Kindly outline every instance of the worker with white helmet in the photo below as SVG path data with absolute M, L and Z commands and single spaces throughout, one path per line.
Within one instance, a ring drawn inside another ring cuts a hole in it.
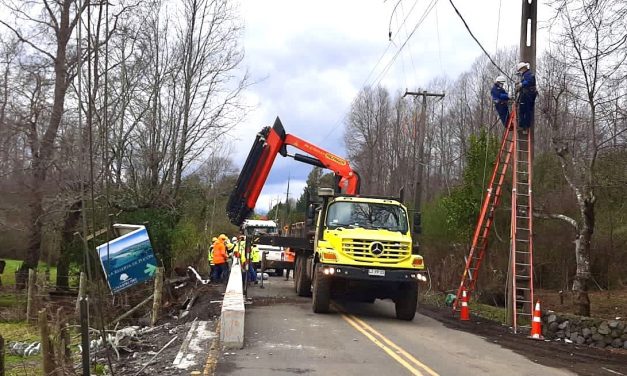
M 536 83 L 535 75 L 531 72 L 529 63 L 523 62 L 519 62 L 516 67 L 518 74 L 520 77 L 520 82 L 516 85 L 516 89 L 519 94 L 519 128 L 524 134 L 533 125 L 535 100 L 537 96 Z
M 495 109 L 503 125 L 507 127 L 507 122 L 509 115 L 509 109 L 508 104 L 510 99 L 508 94 L 504 87 L 507 80 L 504 76 L 500 75 L 495 78 L 494 84 L 491 90 L 491 94 Z

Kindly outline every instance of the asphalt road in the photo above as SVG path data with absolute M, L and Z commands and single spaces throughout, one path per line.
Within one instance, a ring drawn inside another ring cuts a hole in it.
M 245 349 L 223 352 L 219 357 L 216 375 L 249 375 L 253 376 L 306 374 L 325 375 L 572 375 L 568 371 L 542 366 L 520 355 L 475 335 L 447 328 L 435 320 L 419 314 L 410 323 L 395 319 L 393 302 L 377 300 L 374 304 L 360 303 L 335 304 L 332 314 L 314 314 L 311 310 L 311 299 L 297 297 L 292 287 L 292 281 L 287 282 L 277 277 L 271 277 L 262 290 L 258 285 L 249 289 L 249 296 L 254 303 L 246 305 Z

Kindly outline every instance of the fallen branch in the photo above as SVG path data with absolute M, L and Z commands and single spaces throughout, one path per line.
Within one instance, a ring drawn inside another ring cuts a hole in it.
M 151 295 L 134 307 L 117 318 L 113 320 L 110 324 L 114 324 L 118 322 L 127 317 L 136 311 L 141 307 L 146 304 L 153 299 L 154 295 L 155 294 L 151 294 Z
M 163 351 L 172 343 L 177 339 L 178 335 L 176 335 L 167 343 L 150 359 L 135 375 L 136 376 L 138 376 L 148 365 L 152 363 L 157 356 Z

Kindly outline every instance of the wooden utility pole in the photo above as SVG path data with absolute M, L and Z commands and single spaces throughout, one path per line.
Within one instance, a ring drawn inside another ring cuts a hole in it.
M 422 181 L 425 161 L 423 160 L 424 154 L 424 142 L 426 134 L 426 117 L 427 97 L 437 97 L 442 98 L 446 95 L 443 93 L 430 93 L 425 90 L 421 92 L 411 92 L 406 90 L 404 97 L 408 95 L 415 97 L 422 96 L 422 108 L 418 131 L 418 158 L 416 170 L 416 181 L 414 197 L 414 210 L 420 213 L 423 191 L 422 193 L 423 188 Z
M 520 50 L 520 61 L 529 63 L 532 71 L 535 75 L 536 69 L 536 42 L 537 20 L 537 0 L 522 0 L 520 39 L 519 52 Z M 507 286 L 508 291 L 507 295 L 507 311 L 506 320 L 508 325 L 513 326 L 513 321 L 514 309 L 512 295 L 517 292 L 513 291 L 513 277 L 512 262 L 509 262 L 509 268 Z M 530 158 L 533 163 L 534 126 L 529 129 L 530 134 L 531 146 Z M 510 255 L 510 260 L 516 255 Z

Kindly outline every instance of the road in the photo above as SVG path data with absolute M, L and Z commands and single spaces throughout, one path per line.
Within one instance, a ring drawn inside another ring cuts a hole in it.
M 249 296 L 254 302 L 246 306 L 245 347 L 241 350 L 230 351 L 221 354 L 216 371 L 216 375 L 249 375 L 253 376 L 306 374 L 329 375 L 502 375 L 572 375 L 567 371 L 540 365 L 522 356 L 473 334 L 446 328 L 436 320 L 419 314 L 410 323 L 395 319 L 393 302 L 377 300 L 374 304 L 360 303 L 334 304 L 333 314 L 312 314 L 310 299 L 297 297 L 292 286 L 292 281 L 287 282 L 277 277 L 271 277 L 262 290 L 258 285 L 249 289 Z

